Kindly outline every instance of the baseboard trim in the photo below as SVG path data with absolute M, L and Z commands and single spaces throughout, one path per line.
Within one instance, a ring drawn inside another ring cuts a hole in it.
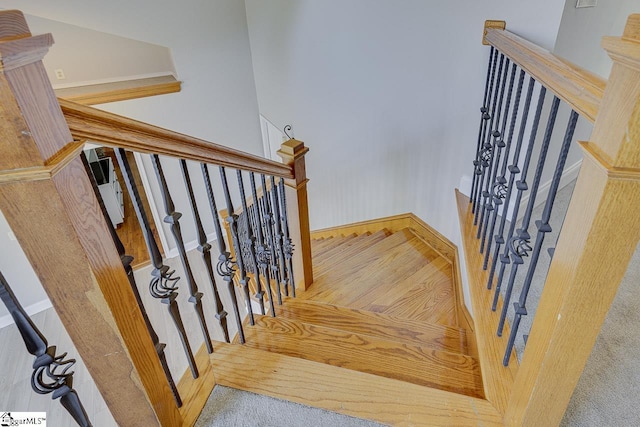
M 30 316 L 32 316 L 47 309 L 53 307 L 51 302 L 47 297 L 47 299 L 37 302 L 26 307 L 25 308 L 26 313 Z M 0 329 L 6 327 L 15 323 L 10 313 L 0 317 Z

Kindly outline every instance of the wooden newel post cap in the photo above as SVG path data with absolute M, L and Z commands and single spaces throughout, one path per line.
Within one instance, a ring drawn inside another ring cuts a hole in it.
M 52 34 L 45 34 L 32 37 L 22 11 L 12 10 L 0 13 L 0 72 L 2 72 L 20 67 L 43 59 L 49 48 L 54 43 Z
M 304 145 L 304 142 L 295 139 L 291 139 L 286 141 L 281 144 L 280 150 L 277 151 L 277 154 L 283 159 L 283 163 L 287 164 L 291 164 L 297 159 L 304 156 L 310 149 Z
M 489 45 L 490 43 L 486 40 L 487 32 L 488 29 L 496 29 L 505 30 L 506 28 L 506 23 L 505 21 L 497 20 L 486 20 L 484 26 L 483 33 L 483 37 L 482 44 L 485 45 Z

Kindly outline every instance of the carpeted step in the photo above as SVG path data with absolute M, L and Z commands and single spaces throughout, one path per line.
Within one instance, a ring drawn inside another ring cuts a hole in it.
M 276 307 L 276 313 L 279 318 L 284 318 L 314 325 L 347 331 L 363 335 L 367 335 L 400 343 L 407 343 L 455 353 L 467 354 L 466 330 L 456 327 L 439 325 L 399 318 L 369 311 L 358 310 L 309 300 L 300 300 L 293 298 L 286 298 L 283 305 Z
M 479 365 L 476 359 L 468 356 L 405 343 L 399 343 L 374 337 L 341 330 L 312 325 L 283 318 L 275 318 L 257 315 L 255 325 L 245 327 L 246 346 L 256 349 L 295 357 L 411 383 L 474 397 L 484 397 Z

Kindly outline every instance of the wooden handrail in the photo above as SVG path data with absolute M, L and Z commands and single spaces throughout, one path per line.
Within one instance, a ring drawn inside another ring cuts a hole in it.
M 582 116 L 594 123 L 604 92 L 606 80 L 568 61 L 561 58 L 538 46 L 506 30 L 486 27 L 485 32 L 485 40 L 504 54 Z
M 87 106 L 74 102 L 59 98 L 59 103 L 73 137 L 77 139 L 94 141 L 107 146 L 124 148 L 133 151 L 157 154 L 213 164 L 287 178 L 294 178 L 292 166 L 287 165 L 193 137 Z

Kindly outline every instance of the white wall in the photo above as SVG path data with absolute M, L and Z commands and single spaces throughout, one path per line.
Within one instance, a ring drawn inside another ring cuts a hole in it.
M 179 80 L 183 81 L 182 91 L 178 93 L 116 103 L 101 106 L 106 110 L 256 154 L 262 154 L 262 148 L 257 101 L 252 67 L 244 3 L 240 1 L 189 1 L 147 0 L 131 1 L 66 0 L 62 2 L 51 2 L 47 0 L 4 0 L 0 6 L 7 9 L 16 8 L 28 14 L 167 47 L 171 50 Z M 177 165 L 167 167 L 178 207 L 185 215 L 183 230 L 187 240 L 193 240 L 195 236 L 183 184 Z M 16 263 L 1 266 L 6 275 L 13 277 L 12 283 L 16 288 L 35 278 L 32 272 L 21 273 Z M 43 292 L 29 292 L 20 298 L 25 307 L 42 300 Z M 1 258 L 8 261 L 8 254 L 7 233 L 0 233 Z M 151 182 L 155 182 L 153 170 L 149 169 Z M 7 312 L 0 306 L 0 317 Z M 156 202 L 161 205 L 162 199 L 156 196 Z M 203 204 L 201 210 L 209 209 Z M 159 205 L 159 212 L 165 212 Z
M 553 46 L 563 6 L 552 0 L 537 2 L 516 2 L 503 0 L 443 2 L 437 1 L 341 1 L 279 0 L 275 1 L 245 0 L 260 113 L 279 127 L 290 122 L 296 130 L 296 136 L 309 145 L 308 168 L 312 228 L 320 228 L 409 211 L 413 211 L 448 237 L 456 240 L 457 219 L 453 191 L 462 175 L 470 172 L 488 52 L 481 44 L 484 19 L 505 19 L 510 29 L 548 48 Z
M 600 47 L 600 43 L 603 36 L 618 36 L 622 35 L 628 14 L 640 13 L 640 0 L 618 0 L 612 1 L 600 0 L 596 7 L 575 9 L 575 0 L 566 0 L 554 52 L 579 65 L 607 79 L 611 68 L 611 61 L 605 50 Z

